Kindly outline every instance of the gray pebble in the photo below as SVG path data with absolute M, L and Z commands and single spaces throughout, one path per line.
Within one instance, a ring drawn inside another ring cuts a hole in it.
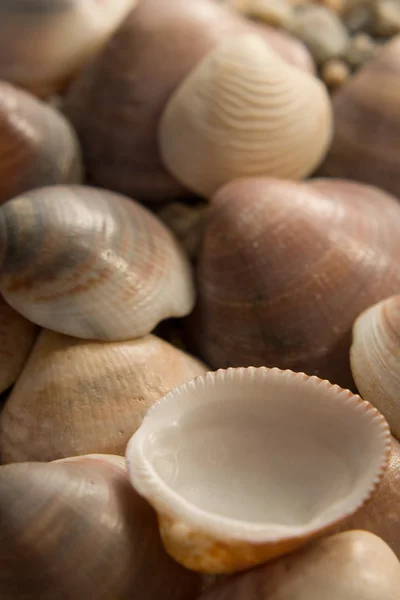
M 374 27 L 374 31 L 377 35 L 386 36 L 391 36 L 400 33 L 400 0 L 380 0 L 375 4 Z
M 352 38 L 346 52 L 346 61 L 354 68 L 358 68 L 370 60 L 376 57 L 380 49 L 379 45 L 368 34 L 360 33 Z
M 372 27 L 374 19 L 374 13 L 372 5 L 358 5 L 352 9 L 344 16 L 343 20 L 347 28 L 350 33 L 356 33 L 362 31 L 370 31 Z

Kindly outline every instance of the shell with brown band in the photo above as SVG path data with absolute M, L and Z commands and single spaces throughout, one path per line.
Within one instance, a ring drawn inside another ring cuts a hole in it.
M 12 200 L 0 207 L 0 290 L 8 303 L 28 319 L 46 328 L 77 337 L 111 341 L 139 337 L 150 333 L 160 321 L 171 316 L 185 316 L 192 310 L 194 302 L 194 288 L 189 261 L 171 232 L 151 213 L 134 201 L 108 191 L 82 186 L 52 186 L 34 190 Z
M 243 365 L 276 366 L 317 375 L 346 387 L 354 387 L 350 367 L 349 354 L 353 322 L 361 311 L 383 298 L 400 291 L 400 205 L 395 198 L 384 192 L 368 186 L 344 181 L 318 180 L 302 183 L 262 178 L 232 182 L 219 191 L 212 202 L 197 267 L 198 299 L 196 308 L 188 323 L 188 342 L 214 368 Z
M 194 600 L 199 589 L 199 577 L 185 570 L 170 559 L 163 549 L 158 535 L 155 515 L 148 505 L 135 493 L 130 484 L 122 457 L 97 455 L 69 459 L 48 464 L 34 462 L 0 466 L 0 595 L 3 600 L 72 600 L 87 598 L 93 600 L 129 600 L 135 597 L 145 600 Z

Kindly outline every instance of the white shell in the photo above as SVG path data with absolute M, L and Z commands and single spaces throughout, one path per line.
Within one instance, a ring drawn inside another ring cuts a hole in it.
M 177 561 L 194 570 L 215 573 L 239 571 L 293 550 L 353 513 L 369 498 L 383 476 L 390 454 L 390 435 L 387 423 L 377 410 L 357 396 L 325 381 L 299 373 L 262 367 L 221 370 L 201 376 L 171 392 L 149 410 L 142 424 L 128 444 L 126 455 L 132 484 L 153 506 L 159 515 L 161 533 L 166 549 Z
M 195 68 L 173 94 L 161 119 L 159 135 L 161 153 L 166 166 L 177 179 L 198 194 L 208 197 L 224 184 L 236 178 L 254 176 L 270 176 L 295 179 L 300 179 L 312 172 L 322 160 L 330 145 L 332 134 L 332 114 L 330 101 L 325 86 L 313 76 L 290 65 L 281 58 L 256 33 L 230 38 L 222 43 Z

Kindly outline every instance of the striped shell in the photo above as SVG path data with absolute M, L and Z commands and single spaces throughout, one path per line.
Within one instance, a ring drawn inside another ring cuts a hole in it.
M 155 216 L 134 201 L 104 190 L 77 186 L 55 186 L 32 191 L 10 201 L 0 208 L 0 290 L 9 304 L 31 321 L 49 329 L 77 337 L 102 340 L 114 340 L 129 339 L 147 334 L 164 318 L 187 315 L 192 309 L 194 302 L 194 289 L 189 262 L 172 234 Z
M 225 40 L 193 70 L 171 97 L 161 120 L 159 136 L 162 157 L 167 168 L 186 186 L 202 196 L 209 197 L 223 184 L 235 178 L 265 175 L 300 179 L 312 172 L 322 160 L 330 144 L 332 132 L 332 118 L 329 96 L 323 84 L 314 77 L 286 63 L 258 35 L 250 34 Z
M 361 395 L 375 406 L 383 413 L 388 421 L 394 436 L 400 441 L 400 300 L 400 296 L 395 296 L 382 301 L 363 312 L 356 320 L 353 330 L 353 343 L 351 349 L 351 365 L 354 379 Z
M 222 370 L 201 376 L 171 392 L 152 407 L 127 446 L 126 457 L 132 483 L 136 490 L 150 502 L 159 515 L 160 531 L 165 547 L 172 557 L 189 569 L 214 574 L 240 571 L 295 550 L 356 512 L 371 496 L 382 479 L 389 460 L 391 443 L 388 425 L 377 410 L 359 397 L 319 379 L 302 374 L 260 367 Z
M 0 65 L 0 78 L 29 89 L 39 95 L 46 95 L 64 88 L 70 79 L 101 47 L 113 33 L 132 7 L 136 4 L 136 0 L 59 0 L 0 0 L 0 36 L 1 42 Z
M 82 172 L 79 144 L 72 128 L 63 116 L 54 109 L 25 92 L 4 82 L 0 82 L 0 204 L 17 195 L 33 188 L 62 183 L 80 183 Z

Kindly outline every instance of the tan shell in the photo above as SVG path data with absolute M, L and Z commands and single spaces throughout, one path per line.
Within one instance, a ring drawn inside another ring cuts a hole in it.
M 400 114 L 398 108 L 400 104 L 400 35 L 398 35 L 381 50 L 377 57 L 365 65 L 334 97 L 333 104 L 335 127 L 332 147 L 321 169 L 323 175 L 353 179 L 375 185 L 400 197 Z
M 0 415 L 0 459 L 2 463 L 18 462 L 35 460 L 42 461 L 95 452 L 124 454 L 127 441 L 139 426 L 148 408 L 171 389 L 207 371 L 207 366 L 155 336 L 148 336 L 135 341 L 109 343 L 89 342 L 68 337 L 45 330 L 41 333 L 22 374 L 13 389 Z
M 32 191 L 10 201 L 0 208 L 0 290 L 9 304 L 28 319 L 42 326 L 65 334 L 89 339 L 112 340 L 130 339 L 146 335 L 164 318 L 187 315 L 194 306 L 194 289 L 189 261 L 172 234 L 154 215 L 132 200 L 104 190 L 80 186 L 56 186 Z
M 0 467 L 0 597 L 4 600 L 129 600 L 136 597 L 142 600 L 193 600 L 199 587 L 198 577 L 182 568 L 169 558 L 163 549 L 158 534 L 154 514 L 142 499 L 134 493 L 129 483 L 123 458 L 108 456 L 86 456 L 57 463 L 22 463 Z
M 38 329 L 35 325 L 24 318 L 8 305 L 0 294 L 0 394 L 13 384 L 21 372 L 38 333 Z
M 198 304 L 188 326 L 193 348 L 214 368 L 233 366 L 276 366 L 317 375 L 345 387 L 354 387 L 350 367 L 349 354 L 353 321 L 361 312 L 375 302 L 400 291 L 400 204 L 390 195 L 371 187 L 345 181 L 313 180 L 308 184 L 270 179 L 249 179 L 228 184 L 216 196 L 209 211 L 202 249 L 198 261 Z
M 332 134 L 332 120 L 330 100 L 324 85 L 314 77 L 286 63 L 258 35 L 249 34 L 224 41 L 194 69 L 172 95 L 161 119 L 159 137 L 161 153 L 165 164 L 175 177 L 197 194 L 208 198 L 224 184 L 236 178 L 264 175 L 300 179 L 309 174 L 317 167 L 328 149 Z
M 376 492 L 368 502 L 358 511 L 340 526 L 339 530 L 358 529 L 363 529 L 371 532 L 382 538 L 391 548 L 400 561 L 400 512 L 399 508 L 400 504 L 400 444 L 396 439 L 392 437 L 392 448 L 389 466 L 385 473 L 381 484 Z
M 381 539 L 364 531 L 351 531 L 326 538 L 303 550 L 243 574 L 230 578 L 201 595 L 200 600 L 351 600 L 397 600 L 400 587 L 400 564 L 391 550 Z
M 389 459 L 391 445 L 388 425 L 378 411 L 359 397 L 317 378 L 278 369 L 237 368 L 205 374 L 171 392 L 151 408 L 127 446 L 126 457 L 132 483 L 136 490 L 148 500 L 158 514 L 163 543 L 172 557 L 189 569 L 209 573 L 230 573 L 248 568 L 292 551 L 351 515 L 367 501 L 382 479 Z
M 82 177 L 80 150 L 76 136 L 72 128 L 63 116 L 54 109 L 25 92 L 4 82 L 0 82 L 0 204 L 11 198 L 32 188 L 61 183 L 79 183 Z M 0 31 L 2 26 L 0 15 Z
M 353 341 L 350 358 L 353 376 L 360 394 L 375 406 L 383 413 L 388 421 L 394 436 L 400 441 L 400 300 L 400 296 L 394 296 L 371 307 L 362 313 L 357 319 L 353 328 Z
M 165 169 L 160 158 L 157 135 L 159 120 L 171 93 L 193 67 L 226 36 L 256 30 L 285 58 L 307 71 L 313 71 L 313 62 L 305 46 L 295 39 L 282 32 L 246 21 L 215 0 L 145 0 L 140 2 L 107 46 L 71 87 L 67 100 L 66 110 L 78 132 L 83 147 L 89 179 L 92 183 L 154 204 L 178 198 L 188 193 Z
M 3 42 L 0 57 L 0 78 L 30 89 L 38 95 L 45 95 L 64 88 L 70 79 L 101 47 L 111 35 L 135 4 L 137 0 L 49 0 L 2 0 L 0 7 L 0 38 Z

